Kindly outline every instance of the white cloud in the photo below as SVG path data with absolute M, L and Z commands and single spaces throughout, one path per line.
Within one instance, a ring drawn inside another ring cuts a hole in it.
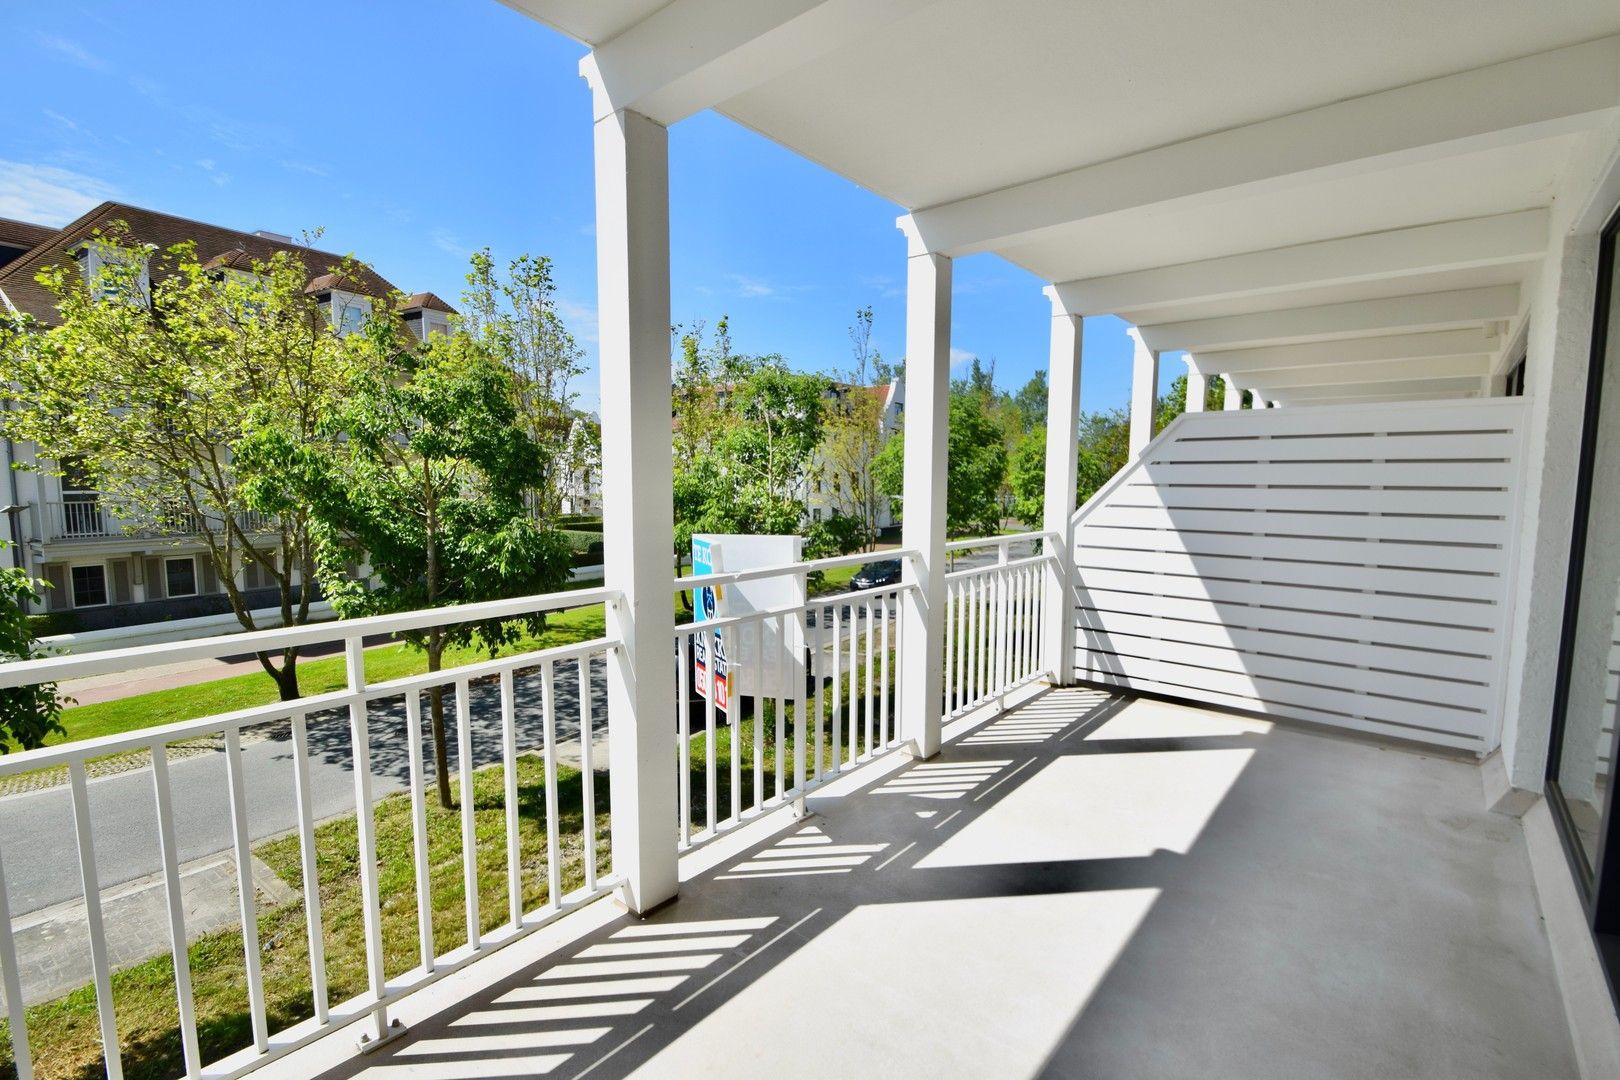
M 971 363 L 977 356 L 977 354 L 964 349 L 953 346 L 950 351 L 950 363 L 952 367 L 956 367 L 965 366 Z
M 118 190 L 104 181 L 65 169 L 0 160 L 0 216 L 49 225 L 63 226 L 101 202 L 118 196 Z
M 732 285 L 734 294 L 738 297 L 746 299 L 765 298 L 780 298 L 808 291 L 809 286 L 778 285 L 762 279 L 742 274 L 731 273 L 724 276 Z
M 329 174 L 324 167 L 306 162 L 294 160 L 283 160 L 278 163 L 282 168 L 292 171 L 305 173 L 319 177 L 325 177 Z
M 87 69 L 100 71 L 107 70 L 109 66 L 105 60 L 86 49 L 76 41 L 58 36 L 41 34 L 37 38 L 42 47 L 57 54 L 71 63 Z
M 596 307 L 579 303 L 566 297 L 558 296 L 554 302 L 557 312 L 570 332 L 579 340 L 595 343 L 599 341 L 599 325 Z
M 470 249 L 458 236 L 448 229 L 441 227 L 430 230 L 429 238 L 432 243 L 441 250 L 451 255 L 464 256 L 468 254 Z

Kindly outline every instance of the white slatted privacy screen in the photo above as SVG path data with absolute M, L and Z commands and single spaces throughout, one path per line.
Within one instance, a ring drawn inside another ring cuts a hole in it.
M 1521 398 L 1187 414 L 1176 421 L 1076 514 L 1077 677 L 1083 680 L 1484 752 L 1498 742 L 1522 455 L 1523 404 Z

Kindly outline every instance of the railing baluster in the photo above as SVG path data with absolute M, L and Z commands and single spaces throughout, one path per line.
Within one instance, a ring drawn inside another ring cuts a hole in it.
M 2 860 L 0 860 L 0 980 L 3 984 L 13 1059 L 13 1067 L 18 1080 L 33 1080 L 33 1066 L 26 1022 L 26 1010 L 22 995 L 7 889 Z
M 853 765 L 859 758 L 859 719 L 857 712 L 860 701 L 859 695 L 860 691 L 858 650 L 860 637 L 859 628 L 859 608 L 854 604 L 850 604 L 849 609 L 849 687 L 848 736 L 846 747 L 846 764 Z
M 717 673 L 719 664 L 717 654 L 718 634 L 710 629 L 706 634 L 706 662 L 704 679 L 706 692 L 705 709 L 705 794 L 707 832 L 712 835 L 717 828 L 716 723 L 716 699 L 718 683 Z
M 238 879 L 239 909 L 242 928 L 250 1018 L 254 1044 L 260 1054 L 268 1050 L 268 1031 L 260 956 L 261 947 L 258 929 L 252 855 L 247 817 L 246 791 L 242 765 L 239 728 L 231 727 L 225 733 L 227 777 L 230 797 L 234 856 Z
M 954 583 L 946 582 L 943 601 L 944 635 L 943 679 L 944 715 L 949 716 L 954 710 L 954 683 L 955 671 L 954 654 L 957 637 L 955 622 Z
M 103 1046 L 104 1064 L 108 1080 L 122 1080 L 121 1048 L 118 1036 L 110 979 L 110 970 L 97 871 L 84 761 L 76 759 L 68 765 L 75 830 L 84 895 L 100 1034 Z
M 457 725 L 460 817 L 461 821 L 464 900 L 467 944 L 475 951 L 481 948 L 480 898 L 478 891 L 478 860 L 476 828 L 470 695 L 468 679 L 458 679 L 455 685 Z
M 502 747 L 508 878 L 509 920 L 514 929 L 521 927 L 523 910 L 522 895 L 523 889 L 520 848 L 518 779 L 517 774 L 517 746 L 515 712 L 515 676 L 512 668 L 500 672 L 499 685 L 501 701 Z
M 755 621 L 755 646 L 752 650 L 751 668 L 753 699 L 753 806 L 756 811 L 762 810 L 766 799 L 764 763 L 765 746 L 764 733 L 764 707 L 765 703 L 764 664 L 765 620 L 763 616 Z M 739 730 L 735 718 L 740 717 L 740 704 L 732 715 L 734 739 Z M 739 630 L 739 642 L 747 631 Z
M 794 788 L 802 798 L 806 788 L 808 773 L 805 759 L 806 727 L 809 715 L 809 703 L 807 694 L 805 673 L 800 673 L 796 680 L 797 701 L 794 726 Z M 795 612 L 793 617 L 798 621 L 794 637 L 799 640 L 793 645 L 800 659 L 805 655 L 804 645 L 807 640 L 803 632 L 804 612 Z M 790 677 L 797 672 L 798 664 L 797 658 L 787 666 Z
M 186 931 L 166 748 L 161 742 L 152 747 L 152 767 L 160 852 L 164 883 L 182 1047 L 187 1077 L 200 1076 L 202 1065 L 198 1041 L 188 948 L 188 936 Z M 9 916 L 0 912 L 6 919 L 6 931 L 9 936 Z M 7 985 L 8 1000 L 13 989 Z
M 841 752 L 842 702 L 840 666 L 841 643 L 840 628 L 841 614 L 837 604 L 830 604 L 829 608 L 832 622 L 830 727 L 831 731 L 830 756 L 830 771 L 836 776 L 842 769 Z
M 689 761 L 691 710 L 690 706 L 694 635 L 683 630 L 679 635 L 678 650 L 678 697 L 678 722 L 679 734 L 676 758 L 680 824 L 679 835 L 682 848 L 690 847 L 691 841 L 691 782 Z
M 813 608 L 812 645 L 810 661 L 814 700 L 813 737 L 811 743 L 811 752 L 814 756 L 813 776 L 819 783 L 823 773 L 822 737 L 823 729 L 823 620 L 824 607 Z
M 954 586 L 956 633 L 955 679 L 954 697 L 952 703 L 952 712 L 959 713 L 966 704 L 967 676 L 968 636 L 969 632 L 967 598 L 968 582 L 959 582 Z
M 324 1025 L 328 1018 L 327 988 L 324 949 L 324 936 L 314 830 L 312 793 L 310 787 L 307 724 L 306 714 L 300 711 L 292 715 L 294 790 L 300 845 L 300 868 L 304 894 L 306 931 L 311 975 L 311 998 L 317 1022 Z
M 584 868 L 586 893 L 595 893 L 597 886 L 597 830 L 594 792 L 593 721 L 592 683 L 590 677 L 590 656 L 580 656 L 577 677 L 580 688 L 580 713 L 583 837 L 585 861 Z
M 353 755 L 357 829 L 369 991 L 379 1006 L 372 1013 L 373 1031 L 369 1041 L 380 1042 L 389 1034 L 386 1010 L 381 1004 L 386 997 L 386 981 L 381 933 L 380 902 L 372 786 L 368 709 L 363 696 L 365 685 L 363 639 L 352 636 L 345 639 L 347 689 L 352 696 L 350 707 L 351 746 Z
M 432 973 L 435 968 L 434 934 L 429 853 L 426 820 L 426 797 L 423 759 L 421 702 L 420 691 L 412 690 L 405 695 L 406 713 L 406 732 L 413 839 L 413 865 L 415 877 L 420 961 L 424 973 Z
M 881 688 L 879 700 L 881 713 L 880 732 L 880 744 L 886 749 L 890 740 L 890 712 L 889 689 L 890 651 L 890 605 L 889 594 L 884 594 L 880 600 L 882 613 L 881 670 Z
M 875 753 L 874 739 L 876 727 L 875 704 L 875 649 L 877 632 L 875 623 L 874 606 L 869 598 L 864 604 L 866 627 L 865 684 L 865 721 L 864 725 L 865 739 L 865 756 L 870 759 Z
M 778 635 L 778 655 L 777 659 L 778 679 L 775 726 L 775 770 L 776 796 L 779 801 L 785 797 L 786 759 L 786 737 L 788 689 L 788 660 L 789 654 L 787 633 L 788 615 L 782 614 L 777 617 Z M 764 626 L 763 621 L 761 625 L 762 641 Z
M 555 729 L 555 662 L 548 659 L 542 667 L 544 768 L 547 848 L 548 889 L 548 905 L 554 909 L 560 908 L 562 901 L 562 889 L 558 795 L 558 768 Z

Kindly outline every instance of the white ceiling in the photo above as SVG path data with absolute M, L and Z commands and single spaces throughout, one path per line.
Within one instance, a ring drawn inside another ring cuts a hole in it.
M 1190 140 L 1228 137 L 1260 171 L 1258 181 L 1220 173 L 1218 157 L 1166 159 L 1211 163 L 1207 195 L 1119 198 L 1087 202 L 1107 185 L 1078 185 L 1038 228 L 1008 227 L 957 249 L 993 251 L 1049 282 L 1094 279 L 1337 238 L 1547 207 L 1577 142 L 1620 106 L 1620 72 L 1607 74 L 1613 51 L 1586 55 L 1597 64 L 1559 82 L 1560 64 L 1543 64 L 1527 78 L 1461 76 L 1424 117 L 1385 107 L 1384 123 L 1367 123 L 1357 99 L 1620 33 L 1618 0 L 1371 0 L 1316 3 L 1293 0 L 1167 0 L 1137 4 L 1079 0 L 503 0 L 598 49 L 603 79 L 635 87 L 649 115 L 666 123 L 708 106 L 931 221 L 991 192 L 986 220 L 1017 221 L 1052 190 L 1033 183 L 1107 162 L 1100 174 L 1134 165 L 1146 186 L 1164 178 L 1152 165 L 1167 148 L 1192 149 Z M 1225 316 L 1526 282 L 1537 262 L 1531 253 L 1426 271 L 1315 282 L 1114 312 L 1145 327 Z M 1448 376 L 1427 381 L 1345 385 L 1340 394 L 1447 392 L 1479 381 Z M 1347 138 L 1373 132 L 1364 159 L 1323 169 L 1296 155 L 1302 146 L 1331 164 L 1341 119 Z M 1326 107 L 1339 118 L 1299 118 L 1291 134 L 1248 136 L 1243 127 Z M 1374 147 L 1380 131 L 1436 133 L 1433 142 Z M 1471 113 L 1477 101 L 1481 126 L 1448 131 L 1453 113 Z M 1515 328 L 1489 323 L 1497 363 Z M 1458 360 L 1412 360 L 1454 373 Z M 1189 192 L 1206 178 L 1174 177 Z M 1274 154 L 1278 183 L 1262 171 Z M 1008 219 L 1009 197 L 1025 201 Z

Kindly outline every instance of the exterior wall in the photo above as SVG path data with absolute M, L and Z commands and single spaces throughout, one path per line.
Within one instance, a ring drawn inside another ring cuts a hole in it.
M 1620 195 L 1620 125 L 1613 122 L 1587 139 L 1573 157 L 1562 187 L 1554 200 L 1549 251 L 1531 286 L 1525 396 L 1529 403 L 1527 459 L 1519 544 L 1521 569 L 1514 592 L 1502 748 L 1509 783 L 1516 788 L 1540 793 L 1544 786 L 1572 536 L 1579 451 L 1590 355 L 1599 229 Z

